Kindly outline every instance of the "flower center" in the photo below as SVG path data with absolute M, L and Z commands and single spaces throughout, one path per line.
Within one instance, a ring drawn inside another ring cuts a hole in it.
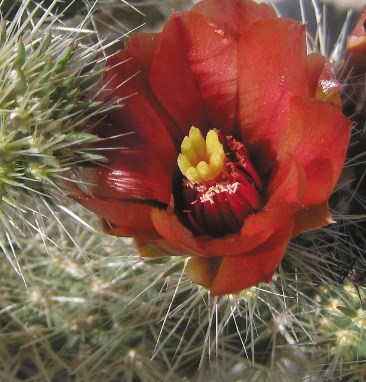
M 178 166 L 184 177 L 183 182 L 183 195 L 184 203 L 183 212 L 187 217 L 190 225 L 197 234 L 220 236 L 232 233 L 239 232 L 246 217 L 260 209 L 262 204 L 260 192 L 262 187 L 260 179 L 253 165 L 250 161 L 246 146 L 229 136 L 222 138 L 220 132 L 211 129 L 204 140 L 199 129 L 192 127 L 188 135 L 182 140 L 181 151 L 177 160 Z
M 218 135 L 214 130 L 210 130 L 207 135 L 205 141 L 199 129 L 192 127 L 190 128 L 189 135 L 184 138 L 181 147 L 181 154 L 179 154 L 177 161 L 182 174 L 193 184 L 200 184 L 217 176 L 223 171 L 225 160 L 225 154 L 223 146 L 220 142 Z

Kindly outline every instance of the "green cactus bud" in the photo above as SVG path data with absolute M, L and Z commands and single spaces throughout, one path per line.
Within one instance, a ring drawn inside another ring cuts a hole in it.
M 43 56 L 50 46 L 52 39 L 52 34 L 50 30 L 48 30 L 45 35 L 41 41 L 38 51 L 38 55 L 41 56 Z
M 25 92 L 27 88 L 27 80 L 25 75 L 21 68 L 18 65 L 15 70 L 17 75 L 15 89 L 17 95 L 23 95 Z
M 0 47 L 4 46 L 4 45 L 6 42 L 6 37 L 7 37 L 6 33 L 6 29 L 5 22 L 3 21 L 1 21 L 0 34 Z
M 80 156 L 85 160 L 97 162 L 106 162 L 107 160 L 103 155 L 94 153 L 92 152 L 82 151 L 81 153 L 80 151 Z
M 97 72 L 85 78 L 79 83 L 79 87 L 83 90 L 87 90 L 88 89 L 94 85 L 100 80 L 102 76 L 102 72 Z
M 42 72 L 40 74 L 40 83 L 46 83 L 50 77 L 52 73 L 53 64 L 52 61 L 47 61 L 44 65 Z
M 64 50 L 58 59 L 55 66 L 54 71 L 56 72 L 60 72 L 70 60 L 74 53 L 77 46 L 77 45 L 73 40 Z
M 93 134 L 82 132 L 79 132 L 75 133 L 71 133 L 66 136 L 66 141 L 70 141 L 87 142 L 93 142 L 100 139 Z
M 14 64 L 17 68 L 17 66 L 21 67 L 25 62 L 26 58 L 26 53 L 24 44 L 22 38 L 20 38 L 18 42 L 18 46 L 17 55 L 14 61 Z

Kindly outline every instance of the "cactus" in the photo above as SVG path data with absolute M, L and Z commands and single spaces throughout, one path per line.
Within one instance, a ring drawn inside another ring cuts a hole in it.
M 302 235 L 293 241 L 271 284 L 261 284 L 236 295 L 212 297 L 205 290 L 184 277 L 185 259 L 171 258 L 141 259 L 130 239 L 108 237 L 100 232 L 95 217 L 70 201 L 65 201 L 67 180 L 77 181 L 77 167 L 92 161 L 104 162 L 102 157 L 90 148 L 99 138 L 92 134 L 92 129 L 114 106 L 113 101 L 106 101 L 98 89 L 104 56 L 97 55 L 117 41 L 92 39 L 99 35 L 93 28 L 104 23 L 97 18 L 84 21 L 79 28 L 66 26 L 61 11 L 55 19 L 57 0 L 43 7 L 38 2 L 24 1 L 11 22 L 2 21 L 0 64 L 1 71 L 0 122 L 0 198 L 1 252 L 9 259 L 1 258 L 0 266 L 0 379 L 6 381 L 184 381 L 319 381 L 359 381 L 364 375 L 366 357 L 364 271 L 364 212 L 365 200 L 358 188 L 364 174 L 362 138 L 363 117 L 357 116 L 360 124 L 353 134 L 350 155 L 342 179 L 330 202 L 337 224 Z M 323 12 L 314 1 L 318 38 L 309 37 L 309 49 L 324 51 L 334 63 L 341 60 L 343 43 L 347 32 L 345 27 L 333 49 L 325 51 L 326 34 L 323 28 Z M 352 86 L 345 85 L 345 97 L 352 98 Z M 105 6 L 114 2 L 99 2 Z
M 75 172 L 75 165 L 87 161 L 102 161 L 103 157 L 86 146 L 99 139 L 89 131 L 93 124 L 104 116 L 112 107 L 112 103 L 103 101 L 98 93 L 90 94 L 101 77 L 100 58 L 97 53 L 101 51 L 100 43 L 84 43 L 82 31 L 77 32 L 60 33 L 57 17 L 52 19 L 54 9 L 58 2 L 54 0 L 44 12 L 41 5 L 31 6 L 32 2 L 24 1 L 11 22 L 2 17 L 0 24 L 1 43 L 0 68 L 2 79 L 0 86 L 0 154 L 0 224 L 1 228 L 0 243 L 3 252 L 17 272 L 22 274 L 15 256 L 15 247 L 19 245 L 19 237 L 29 235 L 30 229 L 44 236 L 45 240 L 53 241 L 42 234 L 46 216 L 53 216 L 65 194 L 65 180 L 70 179 Z M 41 11 L 42 19 L 35 18 Z

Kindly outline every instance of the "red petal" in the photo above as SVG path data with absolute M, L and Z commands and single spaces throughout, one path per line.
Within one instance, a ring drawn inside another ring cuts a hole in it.
M 366 6 L 364 6 L 361 12 L 360 17 L 354 29 L 349 36 L 347 40 L 346 48 L 345 61 L 347 67 L 353 70 L 351 74 L 364 74 L 366 67 L 366 35 L 365 31 L 366 11 Z
M 280 231 L 275 232 L 267 242 L 252 251 L 248 252 L 241 256 L 222 257 L 220 262 L 217 258 L 212 259 L 200 258 L 194 258 L 189 260 L 186 270 L 187 274 L 193 281 L 210 289 L 210 293 L 214 296 L 240 292 L 244 289 L 262 282 L 269 282 L 275 270 L 285 253 L 291 236 L 292 226 L 292 222 L 288 222 L 288 224 L 282 227 Z
M 154 200 L 159 202 L 168 203 L 170 198 L 172 175 L 175 170 L 177 154 L 171 133 L 177 130 L 175 126 L 161 107 L 151 92 L 147 79 L 152 58 L 154 53 L 158 35 L 148 34 L 140 34 L 131 38 L 126 46 L 126 50 L 111 57 L 108 61 L 108 67 L 105 77 L 106 84 L 112 89 L 114 96 L 122 98 L 127 97 L 124 106 L 112 114 L 108 121 L 109 125 L 99 124 L 95 131 L 101 138 L 108 138 L 98 145 L 108 149 L 101 152 L 110 160 L 106 167 L 86 171 L 86 181 L 90 180 L 92 192 L 97 196 L 106 197 Z M 129 148 L 121 151 L 120 147 Z
M 253 214 L 247 217 L 241 230 L 242 241 L 247 240 L 246 249 L 251 250 L 262 244 L 266 240 L 276 231 L 280 230 L 283 225 L 292 224 L 293 216 L 300 208 L 304 190 L 305 177 L 304 173 L 295 158 L 290 158 L 280 166 L 274 174 L 267 187 L 268 199 L 262 210 L 256 214 Z
M 126 147 L 131 150 L 142 149 L 152 153 L 168 167 L 170 172 L 175 163 L 177 155 L 176 148 L 171 136 L 167 130 L 165 120 L 159 112 L 154 107 L 145 95 L 141 94 L 136 94 L 129 98 L 121 108 L 114 112 L 108 120 L 109 126 L 100 126 L 96 131 L 100 137 L 109 138 L 117 135 L 126 134 L 113 139 L 108 140 L 102 145 L 110 149 L 104 153 L 107 155 L 110 151 L 113 154 L 116 150 L 110 150 L 111 147 Z
M 200 249 L 208 256 L 231 256 L 244 254 L 249 251 L 254 249 L 267 240 L 274 232 L 279 230 L 284 225 L 292 224 L 294 213 L 299 210 L 304 187 L 304 175 L 301 168 L 294 158 L 283 164 L 274 175 L 268 186 L 269 198 L 266 204 L 260 212 L 250 215 L 244 220 L 244 224 L 239 235 L 228 235 L 227 237 L 219 239 L 197 239 Z
M 162 238 L 169 242 L 176 242 L 182 244 L 186 247 L 195 250 L 197 249 L 195 239 L 191 231 L 190 231 L 184 226 L 179 221 L 177 217 L 174 213 L 174 207 L 172 204 L 165 210 L 156 208 L 152 213 L 152 220 L 155 227 L 157 231 L 158 231 Z
M 196 12 L 201 14 L 206 17 L 226 33 L 230 33 L 236 39 L 254 23 L 258 21 L 278 17 L 273 9 L 273 8 L 265 4 L 258 4 L 251 0 L 235 0 L 231 1 L 213 0 L 205 0 L 200 2 L 192 8 L 192 12 Z
M 143 237 L 138 239 L 140 255 L 143 257 L 161 257 L 169 255 L 170 256 L 181 256 L 185 257 L 190 256 L 197 257 L 198 253 L 182 244 L 176 241 L 163 240 L 146 238 Z
M 84 179 L 91 184 L 90 188 L 95 195 L 102 197 L 106 197 L 154 200 L 165 203 L 169 203 L 172 184 L 172 176 L 176 167 L 176 152 L 175 147 L 162 122 L 147 102 L 143 96 L 136 95 L 123 109 L 119 110 L 117 115 L 114 115 L 111 126 L 105 126 L 103 131 L 99 128 L 98 135 L 102 137 L 109 137 L 131 131 L 130 135 L 107 140 L 98 144 L 110 149 L 101 151 L 107 158 L 108 162 L 106 166 L 90 169 L 84 172 L 90 179 Z
M 191 257 L 188 261 L 187 265 L 185 269 L 186 274 L 191 281 L 204 287 L 209 290 L 212 284 L 216 274 L 219 265 L 221 261 L 221 258 L 211 258 L 195 257 Z
M 342 102 L 340 96 L 341 84 L 337 81 L 334 69 L 328 60 L 323 56 L 317 53 L 313 53 L 307 56 L 309 72 L 309 87 L 311 96 L 319 100 L 330 104 L 341 111 L 342 109 Z
M 237 234 L 232 234 L 218 238 L 214 238 L 207 236 L 194 237 L 192 233 L 180 222 L 174 212 L 173 206 L 165 210 L 159 210 L 157 209 L 152 212 L 152 218 L 156 229 L 163 238 L 168 241 L 176 241 L 191 251 L 195 251 L 198 256 L 213 257 L 220 257 L 241 255 L 256 248 L 267 240 L 275 232 L 279 230 L 284 225 L 292 224 L 294 213 L 299 210 L 303 191 L 304 181 L 304 175 L 297 163 L 296 160 L 291 160 L 281 167 L 273 177 L 269 187 L 271 194 L 268 202 L 261 211 L 256 214 L 249 215 L 245 220 L 241 232 Z M 186 255 L 190 254 L 186 251 Z
M 168 243 L 177 242 L 180 246 L 180 250 L 175 255 L 191 255 L 194 251 L 196 256 L 213 257 L 227 257 L 241 255 L 257 247 L 267 240 L 271 235 L 283 225 L 293 221 L 291 214 L 294 214 L 294 207 L 284 203 L 280 203 L 273 206 L 268 210 L 264 210 L 257 214 L 250 215 L 247 219 L 241 233 L 233 234 L 218 238 L 214 238 L 203 236 L 195 238 L 189 230 L 181 223 L 175 215 L 164 210 L 156 209 L 152 212 L 152 219 L 155 227 L 158 232 L 165 240 L 160 243 L 154 243 L 158 246 L 169 254 L 175 254 L 169 249 L 172 245 Z
M 132 35 L 126 44 L 124 50 L 115 54 L 108 59 L 107 66 L 104 77 L 104 81 L 109 88 L 113 89 L 121 87 L 125 84 L 131 88 L 147 91 L 149 90 L 148 83 L 148 75 L 158 41 L 159 41 L 160 34 L 147 33 L 137 33 Z
M 250 215 L 245 219 L 240 234 L 229 235 L 223 238 L 197 238 L 197 244 L 200 249 L 205 255 L 210 257 L 223 256 L 234 256 L 244 254 L 252 250 L 261 245 L 275 232 L 280 230 L 283 225 L 293 224 L 293 215 L 300 209 L 300 205 L 299 201 L 302 197 L 304 184 L 304 175 L 295 160 L 289 162 L 274 176 L 269 188 L 272 193 L 267 203 L 260 212 Z
M 195 238 L 190 230 L 187 229 L 178 219 L 171 206 L 167 210 L 155 209 L 152 213 L 152 218 L 155 228 L 164 239 L 160 244 L 162 249 L 171 247 L 170 243 L 175 242 L 180 244 L 182 248 L 186 248 L 185 252 L 180 251 L 179 255 L 191 255 L 193 250 L 197 256 L 213 257 L 222 256 L 231 256 L 241 254 L 245 251 L 256 246 L 259 241 L 263 242 L 268 237 L 267 232 L 259 238 L 242 238 L 239 233 L 226 236 L 218 239 L 203 236 Z M 172 253 L 168 249 L 166 253 Z
M 289 209 L 288 205 L 283 202 L 273 206 L 269 210 L 265 209 L 257 214 L 250 215 L 245 221 L 241 233 L 228 235 L 220 238 L 215 238 L 203 237 L 197 238 L 197 243 L 198 247 L 203 254 L 208 257 L 231 257 L 245 254 L 259 246 L 263 243 L 277 230 L 283 225 L 293 221 L 292 215 L 294 212 L 294 208 Z
M 237 76 L 236 43 L 231 36 L 220 30 L 201 15 L 196 13 L 188 12 L 173 15 L 164 28 L 151 69 L 150 82 L 155 94 L 161 103 L 181 128 L 184 134 L 193 125 L 199 128 L 204 132 L 211 128 L 218 128 L 225 133 L 231 131 L 236 110 L 237 90 Z
M 307 207 L 297 212 L 294 217 L 295 222 L 292 237 L 296 236 L 302 232 L 308 230 L 322 227 L 327 225 L 333 223 L 332 219 L 329 212 L 328 203 L 326 202 L 320 205 Z
M 111 199 L 103 200 L 96 198 L 83 197 L 74 197 L 79 203 L 91 211 L 97 214 L 100 218 L 104 219 L 103 225 L 107 233 L 122 236 L 136 236 L 140 235 L 152 237 L 158 237 L 157 233 L 152 223 L 151 216 L 151 211 L 155 208 L 151 206 L 135 203 L 123 202 Z
M 83 171 L 83 180 L 88 186 L 94 196 L 102 198 L 129 199 L 135 199 L 151 201 L 155 201 L 168 204 L 170 199 L 172 182 L 172 178 L 166 167 L 155 157 L 154 153 L 149 153 L 143 150 L 139 151 L 135 151 L 125 150 L 114 154 L 110 160 L 107 167 L 90 168 Z
M 244 33 L 239 41 L 238 52 L 239 78 L 239 117 L 243 140 L 249 141 L 249 147 L 258 149 L 252 161 L 258 161 L 257 169 L 268 169 L 273 162 L 286 134 L 289 111 L 289 100 L 294 95 L 307 96 L 309 91 L 305 30 L 305 26 L 289 19 L 272 19 L 258 22 Z
M 139 33 L 132 36 L 127 42 L 124 50 L 112 56 L 108 60 L 104 80 L 107 87 L 112 90 L 115 97 L 119 97 L 129 107 L 136 104 L 136 93 L 141 97 L 137 103 L 142 102 L 143 104 L 136 105 L 137 110 L 146 112 L 144 107 L 148 106 L 148 112 L 156 116 L 154 118 L 160 120 L 159 135 L 164 137 L 168 133 L 180 144 L 181 137 L 176 126 L 159 103 L 151 90 L 148 79 L 151 65 L 155 52 L 156 46 L 159 40 L 160 34 L 144 33 Z M 137 128 L 134 136 L 138 135 L 140 139 L 145 139 L 145 135 L 146 131 L 141 131 Z M 130 96 L 134 102 L 130 103 Z M 128 131 L 132 131 L 130 125 Z
M 343 167 L 350 136 L 350 121 L 343 115 L 331 106 L 325 103 L 312 99 L 304 99 L 294 96 L 291 100 L 291 107 L 290 124 L 288 134 L 284 139 L 285 144 L 282 151 L 288 154 L 290 153 L 303 166 L 306 176 L 306 186 L 302 203 L 306 206 L 311 205 L 321 204 L 327 201 L 337 182 Z

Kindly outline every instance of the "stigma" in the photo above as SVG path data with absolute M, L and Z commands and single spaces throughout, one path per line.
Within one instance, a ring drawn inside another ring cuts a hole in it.
M 180 153 L 177 160 L 179 168 L 183 176 L 182 189 L 184 204 L 182 212 L 190 227 L 193 231 L 200 235 L 222 236 L 227 234 L 239 232 L 246 217 L 258 211 L 262 206 L 262 184 L 255 168 L 249 158 L 248 152 L 244 144 L 234 139 L 230 136 L 223 137 L 218 130 L 209 130 L 205 140 L 199 129 L 192 127 L 188 135 L 183 140 Z
M 190 128 L 189 135 L 184 138 L 181 147 L 181 152 L 179 155 L 177 160 L 179 169 L 186 178 L 193 184 L 201 184 L 206 181 L 215 178 L 223 171 L 225 162 L 225 154 L 223 145 L 220 143 L 218 135 L 215 130 L 210 130 L 207 135 L 205 141 L 199 129 L 195 127 Z

